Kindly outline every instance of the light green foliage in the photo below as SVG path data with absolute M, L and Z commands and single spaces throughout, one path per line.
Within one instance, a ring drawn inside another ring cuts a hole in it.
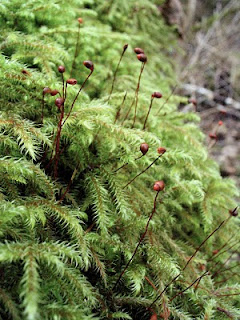
M 202 241 L 229 215 L 228 210 L 234 208 L 237 191 L 232 181 L 220 177 L 218 166 L 209 158 L 203 143 L 204 137 L 198 128 L 199 117 L 192 112 L 181 113 L 176 110 L 179 102 L 185 103 L 187 99 L 173 95 L 166 101 L 175 82 L 174 62 L 177 46 L 173 33 L 164 23 L 157 8 L 158 0 L 120 0 L 112 1 L 98 0 L 44 1 L 2 0 L 0 4 L 0 174 L 0 319 L 9 320 L 55 320 L 150 319 L 152 311 L 147 309 L 169 281 L 180 271 Z M 239 218 L 231 218 L 202 248 L 176 282 L 172 284 L 157 303 L 152 308 L 158 315 L 169 314 L 169 319 L 225 319 L 226 314 L 216 309 L 225 309 L 237 319 L 239 312 L 239 287 L 236 283 L 239 269 L 236 262 L 229 260 L 228 249 L 211 261 L 212 251 L 221 248 L 227 241 L 223 251 L 239 241 Z M 77 86 L 68 86 L 65 116 L 79 88 L 90 71 L 81 64 L 85 60 L 92 60 L 95 66 L 93 74 L 78 99 L 69 118 L 62 127 L 58 176 L 53 178 L 53 161 L 59 112 L 54 103 L 56 98 L 45 94 L 42 125 L 43 87 L 62 90 L 61 77 L 57 70 L 59 63 L 66 66 L 65 79 L 70 76 L 77 36 L 79 15 L 84 19 L 80 27 L 80 47 L 71 76 L 77 78 Z M 155 180 L 164 180 L 166 187 L 157 199 L 156 210 L 146 235 L 129 267 L 113 291 L 114 285 L 134 251 L 152 211 L 155 193 L 152 188 Z M 133 47 L 143 47 L 148 58 L 140 86 L 136 125 L 132 128 L 134 107 L 122 123 L 134 97 L 141 65 L 133 52 Z M 170 301 L 179 292 L 186 288 L 203 273 L 203 264 L 213 273 L 222 268 L 215 278 L 203 277 L 196 291 L 193 287 Z M 114 72 L 125 42 L 129 44 L 119 69 L 111 99 L 107 102 Z M 154 165 L 125 188 L 126 184 L 155 160 L 159 145 L 168 149 Z M 153 91 L 162 91 L 162 100 L 154 99 L 146 130 L 142 129 Z M 139 149 L 142 142 L 149 143 L 149 151 L 143 158 Z M 115 116 L 127 90 L 127 98 L 116 122 Z M 114 171 L 125 163 L 129 163 L 119 171 Z M 62 197 L 69 185 L 69 191 Z

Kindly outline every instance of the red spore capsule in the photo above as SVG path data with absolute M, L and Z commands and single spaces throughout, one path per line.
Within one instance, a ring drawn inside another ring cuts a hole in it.
M 58 67 L 58 71 L 61 73 L 64 73 L 65 71 L 65 67 L 61 65 Z
M 147 56 L 143 53 L 139 54 L 137 54 L 137 59 L 142 62 L 145 63 L 147 62 Z
M 77 84 L 77 80 L 73 78 L 68 79 L 66 82 L 68 83 L 66 84 L 75 85 Z
M 55 104 L 59 109 L 64 103 L 64 99 L 60 97 L 55 100 Z
M 83 62 L 84 66 L 92 71 L 93 71 L 94 67 L 94 65 L 92 61 L 88 60 L 87 60 Z
M 59 92 L 59 91 L 55 89 L 53 90 L 52 90 L 50 94 L 52 95 L 50 96 L 54 96 L 58 94 Z
M 164 154 L 166 152 L 166 148 L 162 147 L 159 147 L 157 150 L 158 153 L 160 154 Z
M 217 135 L 212 133 L 210 133 L 209 136 L 211 139 L 216 140 L 217 139 Z
M 148 151 L 149 149 L 149 145 L 146 143 L 142 143 L 140 146 L 140 150 L 144 156 Z
M 153 188 L 154 190 L 160 192 L 158 191 L 162 191 L 165 187 L 165 185 L 164 181 L 160 180 L 161 181 L 156 181 L 154 184 Z
M 48 93 L 51 93 L 51 89 L 49 87 L 45 87 L 43 90 L 43 93 L 44 95 Z
M 134 52 L 137 54 L 144 54 L 144 50 L 140 48 L 134 48 Z
M 157 99 L 162 98 L 162 94 L 159 92 L 154 92 L 152 95 L 153 98 L 159 98 Z

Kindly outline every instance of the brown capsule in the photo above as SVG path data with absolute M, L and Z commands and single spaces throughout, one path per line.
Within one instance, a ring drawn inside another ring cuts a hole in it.
M 238 216 L 238 206 L 232 210 L 229 210 L 230 215 L 232 215 L 234 217 Z
M 65 71 L 65 67 L 62 65 L 61 64 L 58 68 L 58 70 L 60 73 L 64 73 Z
M 165 184 L 163 180 L 159 180 L 161 181 L 156 181 L 154 184 L 153 188 L 154 190 L 160 192 L 158 191 L 162 191 L 165 187 Z
M 215 255 L 220 251 L 216 249 L 217 250 L 213 250 L 212 253 L 214 255 Z
M 51 93 L 51 89 L 49 87 L 45 87 L 43 90 L 43 93 L 44 95 L 48 93 Z
M 126 44 L 123 46 L 123 50 L 126 51 L 128 47 L 128 44 Z
M 200 264 L 199 266 L 199 270 L 204 271 L 206 268 L 207 267 L 203 264 Z
M 75 85 L 77 84 L 77 80 L 73 78 L 68 79 L 66 82 L 68 83 L 66 84 Z
M 83 62 L 84 66 L 92 71 L 94 70 L 94 65 L 92 61 L 88 60 L 87 60 Z
M 60 97 L 58 98 L 56 98 L 55 103 L 55 104 L 59 109 L 64 103 L 64 99 Z
M 187 101 L 190 103 L 191 103 L 196 106 L 197 104 L 197 100 L 195 98 L 191 98 Z
M 157 320 L 157 314 L 155 313 L 151 316 L 150 320 Z
M 220 113 L 221 114 L 226 115 L 227 113 L 227 111 L 223 109 L 219 111 Z
M 138 48 L 134 48 L 134 52 L 137 54 L 144 54 L 144 50 L 140 48 L 136 47 Z
M 146 143 L 142 143 L 140 146 L 140 150 L 144 156 L 148 151 L 149 149 L 149 145 Z
M 159 98 L 157 99 L 162 98 L 162 94 L 159 92 L 155 92 L 152 94 L 152 98 Z
M 160 154 L 164 154 L 166 152 L 166 148 L 162 147 L 159 147 L 157 150 L 158 153 Z
M 21 72 L 23 72 L 21 73 L 29 76 L 30 76 L 30 74 L 27 70 L 23 69 Z
M 82 24 L 83 23 L 83 19 L 79 17 L 77 20 L 78 20 L 79 24 Z
M 59 92 L 59 91 L 55 89 L 53 90 L 52 90 L 50 94 L 52 95 L 50 96 L 54 96 L 58 94 Z
M 139 54 L 137 54 L 137 59 L 142 62 L 145 63 L 147 62 L 147 56 L 143 53 Z
M 210 133 L 209 135 L 210 139 L 216 140 L 217 139 L 217 135 L 213 133 Z

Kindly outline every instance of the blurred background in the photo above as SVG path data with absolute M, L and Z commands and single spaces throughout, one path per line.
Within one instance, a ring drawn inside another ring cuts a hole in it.
M 197 100 L 196 110 L 201 114 L 201 126 L 203 130 L 207 135 L 208 139 L 207 143 L 211 145 L 211 140 L 208 135 L 217 131 L 217 140 L 209 151 L 219 163 L 221 168 L 221 172 L 223 176 L 229 176 L 236 180 L 240 187 L 240 88 L 239 84 L 240 76 L 240 0 L 166 0 L 159 8 L 167 24 L 174 26 L 176 32 L 179 38 L 179 46 L 182 52 L 176 56 L 177 61 L 179 85 L 176 90 L 179 93 Z M 192 105 L 182 107 L 183 111 L 187 111 Z M 217 126 L 219 121 L 223 122 L 221 126 Z

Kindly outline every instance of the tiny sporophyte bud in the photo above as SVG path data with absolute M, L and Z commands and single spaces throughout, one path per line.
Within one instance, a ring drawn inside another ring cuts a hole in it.
M 134 52 L 137 54 L 144 54 L 144 50 L 140 48 L 134 48 Z
M 88 60 L 87 60 L 83 62 L 84 66 L 92 71 L 94 70 L 94 65 L 92 61 Z
M 234 208 L 233 210 L 229 210 L 230 215 L 232 215 L 234 217 L 238 216 L 238 207 Z
M 59 92 L 59 91 L 55 89 L 50 92 L 51 96 L 54 96 L 58 94 Z
M 123 46 L 123 50 L 126 51 L 128 47 L 128 44 L 126 44 Z
M 64 103 L 64 99 L 60 97 L 55 100 L 55 104 L 59 109 Z
M 65 71 L 65 67 L 62 65 L 61 64 L 58 68 L 58 70 L 60 73 L 64 73 Z
M 162 98 L 162 94 L 159 92 L 155 92 L 152 94 L 152 98 L 159 98 L 157 99 Z
M 219 126 L 222 126 L 223 125 L 223 121 L 220 120 L 218 123 Z
M 66 82 L 68 83 L 66 84 L 75 85 L 77 84 L 77 80 L 73 78 L 68 79 Z
M 147 62 L 147 56 L 143 53 L 139 54 L 137 54 L 137 59 L 142 62 L 145 63 Z
M 146 143 L 142 143 L 140 146 L 140 150 L 144 156 L 148 151 L 149 149 L 149 145 Z

